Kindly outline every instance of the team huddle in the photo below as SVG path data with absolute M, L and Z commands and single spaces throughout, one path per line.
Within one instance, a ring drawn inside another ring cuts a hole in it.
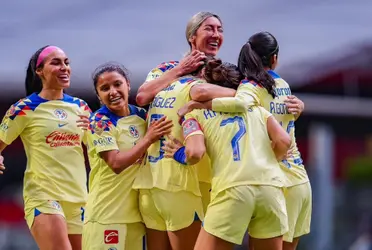
M 10 107 L 0 126 L 0 153 L 20 135 L 27 157 L 23 191 L 26 223 L 41 250 L 96 250 L 100 249 L 113 250 L 224 250 L 233 249 L 235 244 L 242 244 L 244 236 L 248 231 L 250 250 L 296 250 L 300 237 L 310 232 L 311 210 L 311 187 L 295 138 L 295 122 L 304 109 L 303 102 L 293 95 L 287 82 L 274 71 L 278 63 L 279 45 L 274 36 L 267 32 L 256 33 L 241 47 L 237 65 L 221 61 L 216 57 L 223 42 L 223 25 L 219 16 L 209 12 L 199 12 L 190 19 L 186 28 L 186 38 L 191 50 L 182 60 L 162 63 L 151 71 L 137 92 L 136 101 L 139 106 L 149 105 L 148 110 L 129 104 L 130 82 L 126 68 L 118 63 L 104 63 L 94 71 L 92 78 L 97 97 L 103 106 L 93 113 L 84 100 L 64 94 L 64 90 L 70 86 L 70 68 L 68 56 L 57 46 L 46 46 L 38 50 L 30 59 L 26 77 L 27 96 Z M 87 149 L 90 167 L 88 187 L 82 143 Z M 2 155 L 0 161 L 0 175 L 5 171 Z

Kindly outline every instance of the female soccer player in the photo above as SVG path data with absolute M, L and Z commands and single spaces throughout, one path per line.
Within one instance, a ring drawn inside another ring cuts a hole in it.
M 136 100 L 138 105 L 142 106 L 150 103 L 158 93 L 182 76 L 186 75 L 193 72 L 199 67 L 204 64 L 203 60 L 208 56 L 215 56 L 218 52 L 224 40 L 222 19 L 216 14 L 209 12 L 199 12 L 192 17 L 189 21 L 186 28 L 186 39 L 190 47 L 190 52 L 181 62 L 175 61 L 164 62 L 152 70 L 148 75 L 144 84 L 139 88 Z M 210 170 L 207 168 L 197 168 L 198 172 L 199 184 L 203 202 L 204 209 L 206 209 L 210 199 Z M 209 96 L 211 99 L 214 92 L 219 91 L 212 88 L 216 86 L 205 86 L 205 89 L 200 88 L 199 94 L 199 98 L 201 98 L 205 95 Z M 203 101 L 204 99 L 196 99 L 199 101 Z
M 159 141 L 150 146 L 147 152 L 147 164 L 141 167 L 133 187 L 140 190 L 140 209 L 142 216 L 147 228 L 147 240 L 149 249 L 169 249 L 169 243 L 173 250 L 184 249 L 193 249 L 195 243 L 200 229 L 201 221 L 204 217 L 203 204 L 199 187 L 199 182 L 197 174 L 197 168 L 206 168 L 210 170 L 209 158 L 204 158 L 199 164 L 192 166 L 186 168 L 172 159 L 164 158 L 164 152 L 162 148 L 165 139 L 163 136 Z M 159 92 L 150 106 L 148 123 L 150 123 L 166 116 L 171 120 L 175 121 L 171 134 L 180 141 L 182 137 L 182 128 L 178 122 L 177 110 L 193 98 L 195 94 L 190 94 L 190 88 L 197 85 L 200 82 L 191 76 L 185 76 L 180 78 L 168 87 Z M 218 96 L 222 96 L 221 92 Z
M 246 79 L 241 82 L 235 97 L 218 98 L 203 104 L 202 107 L 224 112 L 243 112 L 249 107 L 253 105 L 260 105 L 273 114 L 285 130 L 290 134 L 292 141 L 289 157 L 281 161 L 280 165 L 287 178 L 287 188 L 285 193 L 287 210 L 289 223 L 289 231 L 284 237 L 283 250 L 295 250 L 299 241 L 299 237 L 310 232 L 310 226 L 312 205 L 312 195 L 310 183 L 298 149 L 296 144 L 295 135 L 295 121 L 304 109 L 303 103 L 296 97 L 291 94 L 291 90 L 288 84 L 278 74 L 274 72 L 277 62 L 279 47 L 278 43 L 274 36 L 267 32 L 261 32 L 252 36 L 249 40 L 242 48 L 239 57 L 238 66 Z M 192 109 L 189 107 L 181 110 L 180 114 Z M 198 106 L 198 103 L 190 103 L 190 106 Z
M 190 48 L 190 52 L 181 62 L 175 61 L 164 62 L 155 68 L 151 70 L 146 79 L 146 80 L 138 90 L 136 101 L 138 105 L 143 106 L 149 104 L 160 91 L 168 86 L 178 78 L 193 72 L 205 63 L 202 61 L 208 56 L 216 56 L 223 43 L 224 38 L 223 33 L 223 27 L 221 19 L 218 15 L 208 12 L 199 12 L 192 17 L 189 21 L 186 28 L 186 38 Z
M 242 49 L 239 57 L 238 64 L 246 79 L 255 81 L 261 83 L 260 79 L 254 79 L 253 75 L 257 75 L 258 72 L 263 72 L 267 71 L 274 83 L 272 91 L 262 87 L 258 84 L 243 82 L 249 88 L 245 91 L 252 96 L 257 104 L 261 104 L 266 110 L 270 111 L 292 138 L 291 152 L 288 158 L 280 162 L 281 167 L 288 179 L 287 188 L 285 193 L 289 227 L 289 231 L 284 237 L 283 250 L 295 250 L 299 241 L 299 237 L 310 232 L 312 195 L 310 183 L 299 151 L 296 144 L 295 135 L 295 120 L 299 116 L 303 109 L 303 103 L 291 94 L 291 90 L 287 82 L 274 72 L 277 62 L 279 47 L 278 43 L 274 36 L 267 32 L 261 32 L 252 36 Z
M 153 102 L 150 108 L 150 119 L 157 119 L 157 115 L 162 115 L 164 110 L 169 118 L 173 117 L 177 120 L 177 107 L 190 99 L 188 91 L 181 91 L 181 96 L 177 97 L 177 102 L 173 103 L 170 98 L 176 98 L 177 89 L 189 88 L 191 85 L 184 84 L 192 82 L 190 76 L 183 79 L 178 79 L 183 75 L 193 72 L 204 63 L 205 56 L 204 53 L 210 55 L 215 55 L 218 51 L 223 41 L 223 33 L 221 20 L 217 15 L 207 12 L 200 12 L 192 17 L 187 26 L 186 35 L 191 50 L 191 54 L 178 64 L 178 62 L 171 62 L 162 64 L 150 72 L 145 82 L 139 89 L 136 100 L 139 105 L 144 105 Z M 168 239 L 164 230 L 174 232 L 168 234 L 174 239 L 172 249 L 178 249 L 175 244 L 186 249 L 193 246 L 193 243 L 196 239 L 198 231 L 197 222 L 193 224 L 192 228 L 184 230 L 175 230 L 175 228 L 183 228 L 190 223 L 189 219 L 185 219 L 181 224 L 179 221 L 177 226 L 160 226 L 160 224 L 151 227 L 147 234 L 147 239 L 150 245 L 156 245 L 155 241 L 159 243 L 158 247 L 162 248 Z M 174 190 L 174 187 L 164 187 L 168 185 L 172 186 L 180 180 L 191 184 L 185 184 L 188 189 L 193 189 L 193 180 L 189 179 L 184 179 L 181 174 L 176 172 L 175 176 L 165 175 L 160 179 L 154 178 L 152 185 L 143 185 L 137 187 L 143 189 L 149 189 L 153 187 L 168 190 Z M 210 198 L 210 168 L 204 166 L 202 167 L 194 167 L 198 170 L 199 189 L 202 195 L 203 208 L 206 208 Z M 205 88 L 201 88 L 192 98 L 196 100 L 203 101 L 206 97 L 210 98 L 226 95 L 226 92 L 221 92 L 221 88 L 212 85 Z M 165 165 L 165 162 L 161 160 L 154 162 L 157 158 L 161 159 L 163 153 L 161 146 L 163 138 L 149 150 L 157 153 L 152 155 L 150 165 L 158 164 Z M 181 137 L 180 128 L 178 124 L 178 129 L 174 127 L 172 133 L 178 133 Z M 208 159 L 205 158 L 200 164 L 209 166 Z M 176 243 L 180 237 L 184 239 L 187 244 Z M 174 85 L 183 84 L 184 87 L 174 88 Z M 188 212 L 186 207 L 182 207 L 183 213 Z M 192 175 L 191 171 L 186 171 L 189 176 Z M 232 97 L 235 93 L 234 91 L 230 91 Z M 180 189 L 181 185 L 177 184 L 177 189 Z M 182 215 L 180 211 L 178 216 Z M 163 184 L 159 184 L 162 180 Z
M 150 145 L 164 135 L 171 131 L 172 122 L 164 117 L 152 123 L 146 134 L 146 110 L 128 104 L 130 85 L 126 69 L 122 65 L 115 63 L 107 63 L 98 67 L 93 74 L 93 82 L 97 95 L 103 106 L 91 116 L 90 123 L 91 132 L 88 138 L 89 151 L 88 153 L 91 166 L 88 201 L 86 207 L 86 213 L 83 236 L 83 249 L 119 249 L 142 250 L 145 231 L 138 205 L 138 191 L 132 189 L 132 185 L 139 168 L 139 159 L 143 156 Z
M 285 206 L 285 201 L 282 189 L 285 181 L 277 160 L 285 155 L 290 145 L 290 138 L 266 109 L 255 107 L 241 113 L 219 113 L 208 110 L 196 110 L 186 115 L 185 120 L 182 125 L 185 143 L 186 146 L 181 148 L 173 147 L 172 143 L 166 142 L 164 149 L 178 161 L 184 164 L 196 164 L 207 150 L 212 162 L 212 188 L 211 201 L 207 210 L 203 228 L 194 249 L 204 249 L 222 250 L 233 249 L 234 244 L 241 244 L 247 228 L 254 239 L 255 250 L 278 250 L 282 248 L 282 236 L 287 230 L 287 220 Z M 232 78 L 227 76 L 240 74 L 236 67 L 227 65 L 218 65 L 222 62 L 218 60 L 212 63 L 208 63 L 203 73 L 203 77 L 209 82 L 220 83 L 232 81 L 230 85 L 237 87 L 240 79 L 236 77 Z
M 60 48 L 53 46 L 45 46 L 37 51 L 30 59 L 25 82 L 28 96 L 11 106 L 4 117 L 0 128 L 0 152 L 20 135 L 27 155 L 27 166 L 24 178 L 24 189 L 23 193 L 25 206 L 25 218 L 32 234 L 40 249 L 44 250 L 55 249 L 66 250 L 70 249 L 77 250 L 81 249 L 81 238 L 85 203 L 87 194 L 86 181 L 86 172 L 82 144 L 85 131 L 81 128 L 87 125 L 90 112 L 88 105 L 83 100 L 64 94 L 63 91 L 70 86 L 70 75 L 71 71 L 68 57 Z

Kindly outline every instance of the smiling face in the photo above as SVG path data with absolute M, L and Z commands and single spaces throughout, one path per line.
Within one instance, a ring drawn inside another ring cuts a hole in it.
M 97 95 L 101 102 L 105 105 L 112 111 L 118 115 L 122 116 L 126 111 L 128 107 L 128 99 L 129 95 L 130 87 L 129 83 L 124 76 L 119 73 L 115 71 L 110 72 L 104 72 L 98 76 L 96 87 Z
M 49 89 L 62 90 L 70 86 L 70 78 L 71 70 L 69 60 L 65 53 L 61 49 L 57 49 L 52 52 L 45 58 L 41 67 L 37 68 L 36 73 L 42 80 L 44 89 Z
M 190 37 L 189 42 L 191 43 L 192 49 L 195 49 L 205 53 L 207 55 L 216 56 L 219 50 L 222 45 L 224 37 L 223 34 L 223 30 L 221 22 L 215 17 L 209 17 L 203 22 L 194 35 Z

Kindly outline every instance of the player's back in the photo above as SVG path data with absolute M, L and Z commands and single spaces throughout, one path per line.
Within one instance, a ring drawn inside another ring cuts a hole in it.
M 267 130 L 267 120 L 270 115 L 267 111 L 260 107 L 255 107 L 250 109 L 245 113 L 226 113 L 216 112 L 209 110 L 195 110 L 186 116 L 186 118 L 195 118 L 201 124 L 206 141 L 207 152 L 210 157 L 212 164 L 212 197 L 219 192 L 233 186 L 246 185 L 260 185 L 283 186 L 283 175 L 271 146 Z
M 273 78 L 276 84 L 275 89 L 276 98 L 274 98 L 268 93 L 266 89 L 259 85 L 249 81 L 242 81 L 242 87 L 247 89 L 254 97 L 259 105 L 263 106 L 266 110 L 270 112 L 281 125 L 289 134 L 291 138 L 291 145 L 290 149 L 291 153 L 290 157 L 280 162 L 280 165 L 282 169 L 286 174 L 288 181 L 288 186 L 300 184 L 308 181 L 308 177 L 299 151 L 296 143 L 295 132 L 295 118 L 293 114 L 289 113 L 284 101 L 286 100 L 288 96 L 292 95 L 290 87 L 287 82 L 276 73 L 270 70 L 268 72 Z
M 152 182 L 154 187 L 170 191 L 178 191 L 183 190 L 192 192 L 197 195 L 200 195 L 198 180 L 196 169 L 197 165 L 191 166 L 185 166 L 170 158 L 164 158 L 164 152 L 162 149 L 165 138 L 161 138 L 158 142 L 153 143 L 148 150 L 147 164 L 149 164 L 152 174 Z M 190 76 L 186 76 L 180 78 L 158 93 L 149 107 L 148 118 L 148 124 L 164 116 L 173 121 L 173 126 L 171 134 L 178 140 L 182 141 L 182 127 L 178 122 L 179 118 L 177 112 L 180 108 L 190 100 L 189 93 L 192 86 L 199 83 L 199 81 Z

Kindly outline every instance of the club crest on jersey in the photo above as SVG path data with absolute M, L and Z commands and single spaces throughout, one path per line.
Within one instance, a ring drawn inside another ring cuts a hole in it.
M 54 115 L 61 120 L 65 120 L 67 118 L 67 114 L 64 110 L 60 109 L 56 109 L 54 112 Z
M 134 125 L 130 125 L 132 126 L 129 126 L 129 131 L 131 135 L 135 138 L 138 138 L 139 137 L 139 133 L 137 129 Z
M 13 116 L 15 114 L 16 110 L 15 105 L 12 105 L 9 109 L 6 114 L 7 117 Z

